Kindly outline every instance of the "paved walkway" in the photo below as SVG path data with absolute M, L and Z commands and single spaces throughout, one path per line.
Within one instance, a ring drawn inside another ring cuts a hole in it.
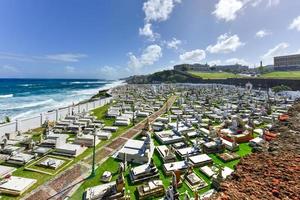
M 32 200 L 63 199 L 72 195 L 79 188 L 81 184 L 86 178 L 90 174 L 91 168 L 92 155 L 89 155 L 81 161 L 70 168 L 58 176 L 54 177 L 54 178 L 43 185 L 34 190 L 29 194 L 22 199 Z M 113 140 L 109 143 L 98 149 L 97 148 L 95 160 L 98 166 L 104 162 L 112 155 L 124 145 L 128 139 L 135 137 L 144 127 L 147 122 L 147 119 L 144 119 L 133 127 L 129 129 Z M 174 103 L 176 99 L 176 96 L 171 96 L 165 104 L 157 111 L 148 117 L 150 124 L 158 117 L 166 111 L 166 107 L 170 108 Z

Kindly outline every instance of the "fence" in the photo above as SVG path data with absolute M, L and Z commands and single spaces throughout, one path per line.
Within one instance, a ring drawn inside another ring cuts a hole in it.
M 102 106 L 106 104 L 111 102 L 112 97 L 108 97 L 108 98 L 99 99 L 94 101 L 67 107 L 61 108 L 51 111 L 45 113 L 41 113 L 40 115 L 27 118 L 23 119 L 19 119 L 15 121 L 8 123 L 0 125 L 0 137 L 1 137 L 7 133 L 12 133 L 18 131 L 22 133 L 27 132 L 28 130 L 37 128 L 41 127 L 43 123 L 47 120 L 52 121 L 58 121 L 63 119 L 68 115 L 80 113 L 89 111 Z

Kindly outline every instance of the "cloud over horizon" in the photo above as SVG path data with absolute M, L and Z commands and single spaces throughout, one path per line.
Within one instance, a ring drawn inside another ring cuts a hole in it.
M 206 54 L 204 50 L 198 49 L 194 49 L 196 50 L 188 51 L 184 53 L 179 56 L 181 62 L 186 63 L 195 63 L 200 62 L 204 59 L 206 58 Z
M 130 68 L 137 69 L 142 68 L 142 67 L 151 65 L 157 61 L 162 57 L 162 48 L 158 45 L 150 45 L 144 49 L 141 55 L 141 56 L 138 57 L 136 56 L 131 52 L 128 53 L 129 58 L 128 65 Z
M 240 41 L 238 35 L 231 35 L 227 33 L 226 33 L 222 35 L 220 35 L 217 39 L 217 43 L 214 45 L 210 45 L 207 47 L 207 51 L 208 51 L 211 53 L 225 53 L 234 52 L 240 47 L 244 45 L 244 43 Z

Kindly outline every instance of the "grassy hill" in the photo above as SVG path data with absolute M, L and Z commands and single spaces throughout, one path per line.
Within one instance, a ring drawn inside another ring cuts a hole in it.
M 175 70 L 166 70 L 162 71 L 147 75 L 140 75 L 129 77 L 125 79 L 127 83 L 134 84 L 138 84 L 161 83 L 201 83 L 209 81 L 213 81 L 215 80 L 221 82 L 231 78 L 235 78 L 240 79 L 240 84 L 244 84 L 244 80 L 248 81 L 255 80 L 255 79 L 260 80 L 277 79 L 282 82 L 277 83 L 280 85 L 282 84 L 285 85 L 287 83 L 281 81 L 295 80 L 300 81 L 300 71 L 281 71 L 271 72 L 265 73 L 258 77 L 250 77 L 232 73 L 228 72 L 208 72 L 188 71 L 184 72 Z M 265 82 L 261 82 L 258 84 L 266 84 Z M 299 88 L 292 86 L 290 85 L 291 88 Z
M 192 71 L 188 71 L 188 73 L 195 77 L 199 78 L 208 79 L 218 79 L 235 78 L 240 78 L 244 76 L 242 76 L 231 73 L 223 72 L 204 72 Z
M 174 70 L 166 70 L 162 71 L 156 72 L 155 73 L 148 75 L 133 76 L 128 78 L 126 81 L 129 83 L 133 83 L 134 84 L 138 83 L 138 84 L 157 83 L 163 82 L 166 83 L 178 83 L 189 82 L 191 81 L 191 77 L 184 74 L 178 72 Z
M 265 73 L 267 74 L 263 74 L 259 77 L 263 78 L 267 78 L 284 79 L 300 79 L 300 71 L 274 71 L 276 72 Z

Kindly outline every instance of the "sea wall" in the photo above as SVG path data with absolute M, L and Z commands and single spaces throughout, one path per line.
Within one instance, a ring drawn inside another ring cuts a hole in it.
M 17 120 L 12 122 L 0 125 L 0 138 L 7 133 L 12 133 L 18 131 L 22 133 L 26 132 L 29 130 L 41 127 L 43 123 L 47 120 L 54 122 L 57 121 L 64 119 L 67 115 L 69 115 L 73 113 L 75 114 L 89 111 L 102 106 L 111 102 L 112 98 L 108 97 L 109 98 L 104 98 L 89 102 L 81 104 L 68 106 L 68 107 L 61 108 L 34 116 L 28 118 L 20 119 Z

